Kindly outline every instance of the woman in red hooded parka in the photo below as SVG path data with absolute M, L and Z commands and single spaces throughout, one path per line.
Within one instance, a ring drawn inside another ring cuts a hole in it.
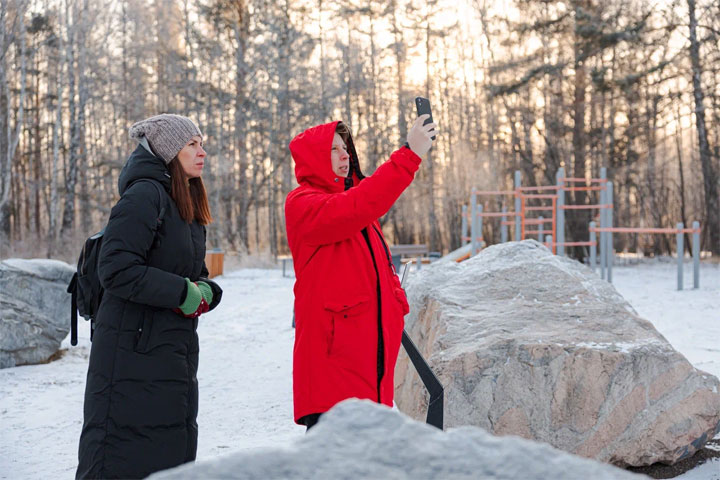
M 299 186 L 288 195 L 285 206 L 287 236 L 293 259 L 296 281 L 294 288 L 296 329 L 293 362 L 294 418 L 297 423 L 311 428 L 322 414 L 344 399 L 355 397 L 392 406 L 394 385 L 393 376 L 408 304 L 392 265 L 390 254 L 377 220 L 385 214 L 412 181 L 423 157 L 431 147 L 435 124 L 422 125 L 428 115 L 421 115 L 414 123 L 407 136 L 407 142 L 370 176 L 363 177 L 349 129 L 340 121 L 313 127 L 295 137 L 289 145 L 295 164 L 295 172 Z

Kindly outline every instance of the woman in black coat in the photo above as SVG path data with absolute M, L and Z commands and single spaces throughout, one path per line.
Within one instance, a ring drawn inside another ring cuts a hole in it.
M 80 439 L 77 478 L 142 478 L 154 472 L 195 460 L 197 446 L 198 370 L 198 316 L 218 305 L 222 292 L 218 286 L 207 279 L 208 272 L 204 264 L 206 225 L 212 220 L 201 176 L 205 158 L 200 130 L 189 118 L 164 114 L 135 123 L 129 133 L 139 144 L 128 160 L 119 177 L 120 200 L 113 208 L 103 238 L 98 269 L 101 283 L 105 290 L 96 320 L 86 384 L 83 427 Z

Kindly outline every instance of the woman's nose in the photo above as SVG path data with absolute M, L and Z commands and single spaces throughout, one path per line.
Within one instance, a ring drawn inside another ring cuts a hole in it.
M 349 157 L 349 153 L 345 151 L 343 151 L 341 157 L 342 160 L 348 159 Z
M 202 146 L 200 146 L 197 155 L 201 157 L 202 157 L 206 156 L 206 152 Z

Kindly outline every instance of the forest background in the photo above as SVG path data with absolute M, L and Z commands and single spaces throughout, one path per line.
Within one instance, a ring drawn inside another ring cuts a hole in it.
M 560 166 L 572 177 L 596 178 L 604 166 L 615 187 L 615 225 L 672 227 L 678 222 L 701 221 L 703 250 L 720 255 L 720 2 L 709 0 L 344 0 L 338 3 L 325 0 L 0 0 L 0 258 L 13 255 L 75 259 L 84 238 L 102 228 L 117 197 L 117 176 L 134 145 L 126 133 L 133 122 L 164 111 L 194 118 L 204 133 L 208 160 L 203 174 L 214 220 L 208 229 L 208 245 L 243 254 L 287 254 L 283 212 L 285 195 L 296 186 L 288 144 L 292 137 L 312 125 L 342 119 L 352 127 L 364 171 L 369 174 L 403 143 L 414 114 L 414 96 L 429 96 L 441 133 L 411 186 L 381 222 L 391 243 L 427 243 L 432 251 L 449 251 L 461 245 L 461 207 L 468 203 L 471 189 L 511 190 L 513 171 L 521 170 L 524 185 L 553 185 Z M 669 236 L 615 235 L 615 249 L 658 254 L 671 253 L 675 241 Z M 592 211 L 568 211 L 567 240 L 585 240 Z M 486 198 L 485 210 L 513 209 L 512 198 Z M 592 193 L 571 192 L 567 203 L 600 203 Z M 499 239 L 499 221 L 485 221 L 484 236 L 491 243 Z

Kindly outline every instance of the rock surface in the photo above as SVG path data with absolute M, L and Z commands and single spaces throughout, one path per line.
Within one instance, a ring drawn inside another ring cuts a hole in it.
M 67 336 L 70 326 L 70 311 L 71 297 L 65 291 L 75 269 L 64 262 L 53 260 L 36 259 L 32 260 L 8 259 L 0 263 L 0 368 L 45 362 L 59 349 L 61 341 Z
M 406 329 L 445 387 L 445 426 L 476 425 L 498 435 L 515 435 L 544 442 L 565 451 L 621 466 L 641 466 L 658 462 L 673 463 L 694 453 L 720 429 L 720 383 L 716 377 L 696 369 L 663 338 L 649 322 L 639 317 L 629 304 L 608 284 L 581 263 L 554 255 L 540 244 L 532 240 L 495 245 L 463 263 L 437 262 L 410 276 L 407 289 L 412 312 L 406 317 Z M 403 350 L 396 369 L 396 401 L 399 409 L 416 419 L 425 419 L 428 395 Z
M 644 478 L 617 468 L 568 454 L 543 444 L 514 437 L 495 437 L 480 429 L 465 427 L 445 432 L 412 420 L 400 413 L 368 401 L 346 400 L 329 411 L 308 434 L 287 448 L 266 448 L 240 452 L 197 464 L 183 466 L 152 475 L 150 479 L 191 479 L 202 478 L 225 479 L 419 479 L 428 480 L 465 479 L 506 480 L 527 479 L 623 479 Z

